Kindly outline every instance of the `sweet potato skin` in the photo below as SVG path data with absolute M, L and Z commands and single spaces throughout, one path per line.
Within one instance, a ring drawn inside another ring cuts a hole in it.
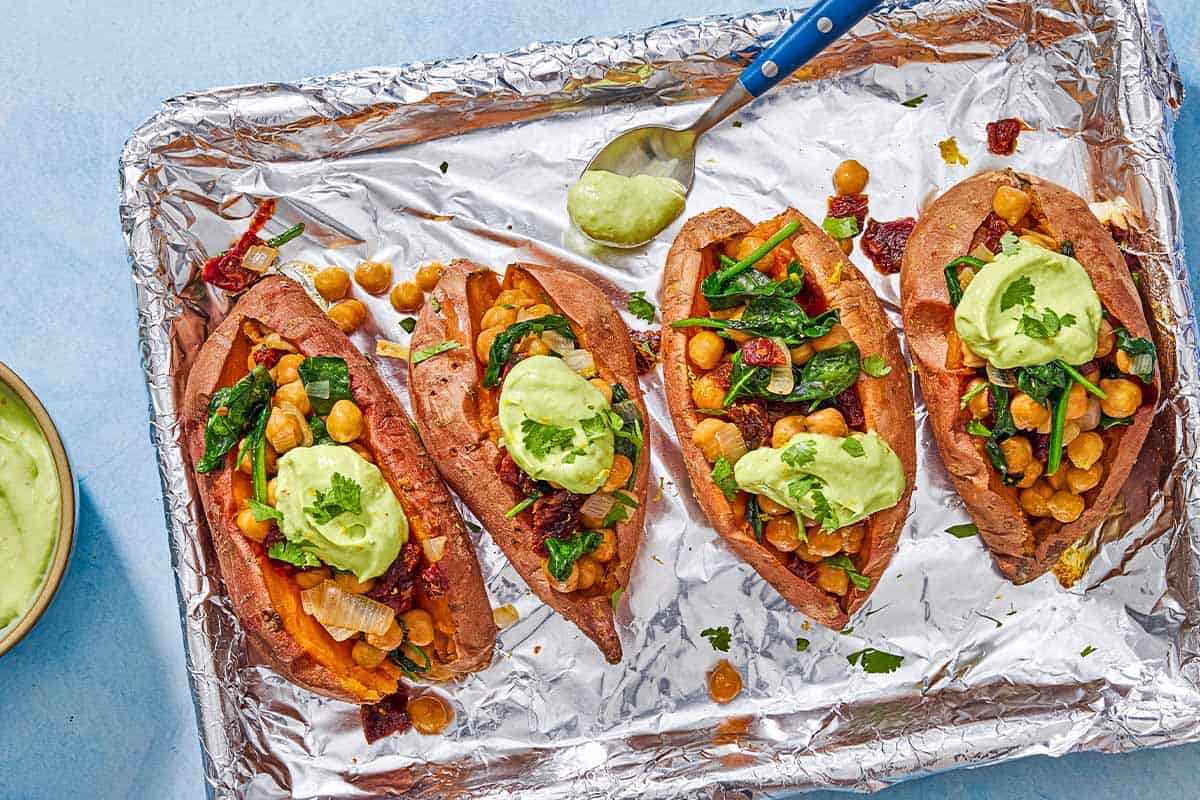
M 244 319 L 258 320 L 292 343 L 306 356 L 328 355 L 342 357 L 348 363 L 354 400 L 364 415 L 365 442 L 411 518 L 419 518 L 427 528 L 447 537 L 446 552 L 439 566 L 450 584 L 449 605 L 455 628 L 456 660 L 447 666 L 454 674 L 478 670 L 490 664 L 496 631 L 479 567 L 466 528 L 401 406 L 359 351 L 294 281 L 278 276 L 265 278 L 245 293 L 202 347 L 189 374 L 181 412 L 184 438 L 193 464 L 203 456 L 208 402 L 221 382 L 231 358 L 245 357 L 236 347 Z M 326 636 L 333 663 L 323 663 L 297 640 L 277 604 L 298 605 L 298 589 L 270 571 L 283 571 L 266 557 L 262 547 L 243 536 L 235 524 L 238 506 L 233 487 L 232 454 L 221 468 L 195 477 L 225 584 L 235 610 L 251 642 L 281 675 L 318 693 L 355 703 L 374 702 L 395 689 L 399 672 L 386 661 L 381 671 L 367 672 L 348 659 L 349 650 Z
M 578 627 L 595 642 L 610 663 L 618 663 L 623 652 L 615 625 L 609 596 L 586 597 L 554 592 L 544 574 L 534 532 L 525 513 L 508 520 L 504 514 L 524 496 L 500 478 L 496 468 L 503 453 L 490 439 L 477 402 L 480 374 L 474 355 L 476 331 L 472 329 L 469 282 L 496 280 L 490 269 L 467 261 L 456 261 L 447 268 L 434 291 L 440 310 L 426 303 L 411 337 L 412 352 L 452 339 L 463 345 L 411 368 L 409 385 L 413 407 L 422 438 L 446 480 L 483 524 L 522 578 L 540 599 Z M 638 405 L 644 421 L 650 420 L 641 396 L 633 348 L 623 323 L 607 298 L 588 281 L 567 271 L 531 264 L 515 264 L 508 267 L 523 284 L 532 279 L 569 320 L 582 346 L 592 351 L 602 378 L 623 384 Z M 615 578 L 625 588 L 643 533 L 649 470 L 650 449 L 648 432 L 635 469 L 638 476 L 632 491 L 639 507 L 631 510 L 630 518 L 614 526 L 618 548 Z
M 968 252 L 974 233 L 991 210 L 994 191 L 1001 185 L 1026 188 L 1047 220 L 1056 239 L 1072 241 L 1076 257 L 1088 273 L 1105 309 L 1135 336 L 1152 338 L 1135 286 L 1118 246 L 1079 196 L 1061 186 L 1036 177 L 1005 170 L 987 171 L 957 184 L 935 200 L 921 216 L 907 246 L 901 270 L 902 312 L 907 338 L 918 372 L 931 426 L 948 473 L 992 555 L 999 571 L 1016 584 L 1026 583 L 1046 573 L 1069 545 L 1100 522 L 1125 482 L 1151 425 L 1154 404 L 1146 404 L 1135 413 L 1133 425 L 1118 429 L 1106 453 L 1106 477 L 1078 520 L 1037 537 L 1018 505 L 1016 489 L 1003 486 L 964 428 L 965 412 L 958 407 L 964 379 L 975 371 L 947 368 L 946 332 L 953 328 L 953 312 L 942 272 L 950 261 Z M 1156 365 L 1154 387 L 1160 383 Z
M 865 356 L 879 353 L 891 371 L 878 379 L 863 373 L 856 385 L 868 429 L 876 430 L 891 446 L 903 464 L 907 487 L 897 505 L 869 517 L 863 548 L 869 548 L 862 572 L 873 580 L 868 591 L 854 589 L 845 612 L 834 598 L 797 576 L 737 522 L 733 506 L 710 479 L 711 468 L 700 449 L 692 442 L 692 434 L 700 419 L 693 408 L 687 354 L 688 330 L 669 328 L 671 323 L 692 315 L 704 273 L 704 248 L 752 229 L 754 224 L 731 208 L 720 208 L 687 220 L 669 252 L 664 279 L 662 357 L 665 392 L 695 496 L 717 533 L 791 604 L 828 628 L 841 629 L 869 596 L 892 557 L 907 514 L 916 471 L 915 432 L 911 386 L 895 329 L 891 326 L 871 286 L 834 243 L 816 224 L 792 208 L 780 215 L 784 223 L 794 220 L 801 224 L 791 243 L 804 270 L 806 280 L 816 283 L 832 308 L 841 310 L 842 322 Z

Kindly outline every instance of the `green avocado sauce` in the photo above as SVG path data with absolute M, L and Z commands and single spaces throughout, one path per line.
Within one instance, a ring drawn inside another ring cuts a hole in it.
M 902 464 L 887 442 L 874 431 L 842 437 L 806 432 L 796 434 L 784 448 L 761 447 L 751 451 L 738 460 L 734 468 L 734 477 L 740 489 L 767 497 L 807 518 L 821 518 L 817 503 L 817 493 L 827 501 L 835 519 L 825 527 L 834 529 L 850 525 L 896 504 L 904 493 L 906 482 Z M 816 478 L 815 491 L 794 491 L 800 481 L 809 476 Z M 798 444 L 805 454 L 805 458 L 785 459 L 785 451 Z M 857 441 L 858 447 L 846 444 L 848 440 Z
M 535 356 L 521 361 L 512 368 L 504 382 L 499 402 L 499 420 L 505 446 L 515 462 L 533 479 L 548 481 L 574 493 L 591 494 L 604 485 L 612 468 L 614 457 L 614 437 L 609 421 L 610 404 L 599 390 L 568 367 L 563 360 L 550 356 Z
M 1094 358 L 1102 315 L 1101 303 L 1086 271 L 1075 259 L 1034 245 L 1020 243 L 1014 252 L 998 255 L 993 262 L 980 269 L 964 291 L 955 313 L 955 329 L 962 340 L 977 355 L 1001 369 L 1040 365 L 1059 359 L 1075 366 Z M 1022 324 L 1024 316 L 1037 321 L 1045 319 L 1048 311 L 1063 322 L 1061 328 L 1051 336 L 1029 336 Z
M 647 175 L 625 176 L 602 170 L 587 170 L 568 192 L 568 213 L 577 226 L 589 237 L 600 242 L 621 245 L 636 245 L 651 239 L 670 224 L 684 209 L 686 188 L 673 178 Z
M 383 574 L 395 559 L 408 537 L 408 521 L 402 506 L 379 469 L 349 447 L 337 445 L 319 445 L 311 447 L 295 447 L 279 458 L 276 491 L 276 510 L 284 516 L 280 528 L 283 535 L 330 566 L 350 572 L 363 581 Z M 324 522 L 314 510 L 320 493 L 330 492 L 335 473 L 353 481 L 360 489 L 357 505 L 361 510 L 347 510 Z
M 57 543 L 61 512 L 61 497 L 57 472 L 49 444 L 35 417 L 19 397 L 6 385 L 0 383 L 0 630 L 18 619 L 27 611 L 38 593 Z

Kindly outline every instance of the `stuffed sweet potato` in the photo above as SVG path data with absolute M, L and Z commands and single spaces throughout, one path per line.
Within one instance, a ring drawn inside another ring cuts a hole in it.
M 436 679 L 485 668 L 490 662 L 496 630 L 476 558 L 463 523 L 402 408 L 356 348 L 293 281 L 268 276 L 246 292 L 200 350 L 190 373 L 181 409 L 184 433 L 224 582 L 234 608 L 252 642 L 282 676 L 322 694 L 360 704 L 374 703 L 397 691 L 400 674 Z
M 460 260 L 446 270 L 420 316 L 411 339 L 410 392 L 421 435 L 442 474 L 494 538 L 516 570 L 540 599 L 581 629 L 613 664 L 621 659 L 621 644 L 614 622 L 614 597 L 625 589 L 642 534 L 649 467 L 649 441 L 632 344 L 616 310 L 596 287 L 573 273 L 531 264 L 511 264 L 502 280 L 489 269 Z
M 696 497 L 711 523 L 738 556 L 751 565 L 794 606 L 825 626 L 840 630 L 871 593 L 892 556 L 906 516 L 915 474 L 915 440 L 911 386 L 896 335 L 868 283 L 824 231 L 793 209 L 757 225 L 731 209 L 720 208 L 687 221 L 670 250 L 664 280 L 662 358 L 667 399 Z
M 1154 344 L 1130 272 L 1114 238 L 1076 194 L 1041 178 L 1006 170 L 986 172 L 960 183 L 938 198 L 922 215 L 907 245 L 901 279 L 903 313 L 909 344 L 917 365 L 931 425 L 947 469 L 1000 572 L 1015 583 L 1031 581 L 1051 569 L 1064 550 L 1103 519 L 1135 462 L 1150 425 L 1159 383 Z

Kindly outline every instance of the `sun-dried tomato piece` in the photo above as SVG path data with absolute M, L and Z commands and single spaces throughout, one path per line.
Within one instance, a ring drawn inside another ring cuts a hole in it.
M 730 421 L 737 426 L 748 449 L 752 450 L 764 446 L 770 436 L 771 428 L 765 404 L 760 401 L 749 401 L 732 405 L 727 411 Z
M 784 355 L 772 341 L 766 338 L 761 337 L 747 340 L 741 347 L 742 363 L 749 365 L 761 367 L 768 367 L 787 363 Z
M 840 194 L 827 197 L 828 216 L 835 218 L 854 217 L 857 222 L 860 233 L 864 228 L 868 211 L 868 196 L 860 194 Z
M 791 572 L 806 581 L 815 583 L 817 575 L 817 565 L 794 556 L 788 567 Z
M 271 546 L 277 543 L 282 543 L 288 540 L 280 533 L 277 527 L 273 526 L 264 538 L 262 543 L 264 548 L 269 550 Z
M 537 484 L 515 461 L 506 450 L 500 460 L 497 471 L 501 479 L 527 496 L 534 494 L 537 489 Z
M 1050 435 L 1035 432 L 1032 436 L 1032 447 L 1035 461 L 1044 463 L 1049 456 Z
M 540 550 L 545 553 L 544 540 L 551 537 L 562 538 L 570 536 L 581 526 L 580 509 L 586 497 L 563 490 L 557 490 L 536 500 L 533 505 L 533 514 L 534 528 Z
M 661 331 L 657 329 L 643 331 L 635 330 L 629 330 L 629 335 L 634 345 L 636 366 L 639 376 L 651 371 L 658 361 L 661 341 Z
M 850 386 L 833 398 L 832 404 L 842 415 L 850 428 L 859 428 L 865 424 L 865 417 L 857 390 L 854 386 Z
M 264 346 L 256 346 L 251 353 L 256 364 L 263 366 L 269 369 L 275 366 L 279 361 L 283 355 L 283 351 Z
M 971 245 L 971 251 L 982 245 L 993 253 L 998 253 L 1000 249 L 1000 237 L 1009 230 L 1009 225 L 992 210 L 985 218 L 976 232 Z
M 227 291 L 236 292 L 244 289 L 257 278 L 257 274 L 241 266 L 242 259 L 249 247 L 263 243 L 257 236 L 275 210 L 275 200 L 271 199 L 262 202 L 250 222 L 248 230 L 225 252 L 208 260 L 203 266 L 202 277 L 204 281 Z
M 860 243 L 863 252 L 871 259 L 877 270 L 883 274 L 893 274 L 899 271 L 905 247 L 916 223 L 915 218 L 908 217 L 883 223 L 872 218 L 868 223 Z
M 728 360 L 723 360 L 719 365 L 705 375 L 713 380 L 723 389 L 729 390 L 732 371 L 732 363 Z
M 363 731 L 368 744 L 395 733 L 406 731 L 412 725 L 407 708 L 407 688 L 401 684 L 396 692 L 385 697 L 373 705 L 364 705 L 360 707 L 360 714 Z
M 402 548 L 400 553 L 384 574 L 377 578 L 372 588 L 367 592 L 367 596 L 386 605 L 398 614 L 412 609 L 415 593 L 415 582 L 412 574 L 420 560 L 421 548 L 416 542 L 408 541 Z
M 449 583 L 447 579 L 440 569 L 438 564 L 430 564 L 423 569 L 420 574 L 420 578 L 425 594 L 429 597 L 438 597 L 443 595 L 449 590 Z
M 1015 118 L 1009 118 L 990 122 L 986 126 L 988 146 L 989 151 L 995 154 L 1007 156 L 1013 154 L 1016 149 L 1018 136 L 1022 129 L 1022 124 L 1020 120 Z

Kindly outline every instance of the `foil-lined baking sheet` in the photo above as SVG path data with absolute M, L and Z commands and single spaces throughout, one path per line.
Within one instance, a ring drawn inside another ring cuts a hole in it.
M 686 21 L 627 36 L 536 46 L 517 52 L 191 94 L 172 99 L 130 138 L 122 158 L 122 220 L 130 251 L 168 527 L 210 790 L 218 797 L 684 797 L 824 786 L 872 790 L 910 775 L 1033 754 L 1157 746 L 1200 738 L 1200 691 L 1197 686 L 1200 486 L 1196 478 L 1200 405 L 1194 322 L 1184 263 L 1170 132 L 1183 92 L 1159 19 L 1146 0 L 934 1 L 887 6 L 792 80 L 703 139 L 687 215 L 725 204 L 760 219 L 791 205 L 820 220 L 833 166 L 851 156 L 869 166 L 871 211 L 879 220 L 914 215 L 936 194 L 981 169 L 1010 166 L 1060 181 L 1091 200 L 1125 199 L 1135 211 L 1133 249 L 1163 359 L 1165 390 L 1153 432 L 1115 515 L 1095 534 L 1095 558 L 1084 578 L 1067 591 L 1050 575 L 1018 588 L 1000 579 L 979 539 L 949 537 L 944 529 L 968 519 L 943 470 L 921 404 L 917 409 L 920 469 L 912 510 L 895 557 L 870 601 L 841 635 L 810 624 L 722 545 L 691 497 L 657 374 L 642 379 L 653 421 L 654 483 L 644 544 L 619 612 L 626 661 L 607 667 L 592 643 L 536 602 L 485 533 L 477 544 L 493 605 L 515 604 L 521 619 L 502 634 L 492 668 L 443 689 L 457 713 L 445 736 L 400 735 L 366 746 L 355 707 L 317 697 L 284 681 L 250 652 L 223 591 L 180 442 L 175 412 L 191 360 L 206 334 L 228 309 L 228 299 L 193 280 L 199 265 L 242 232 L 259 198 L 279 200 L 268 234 L 303 221 L 306 233 L 283 253 L 302 263 L 351 267 L 364 258 L 391 261 L 400 280 L 426 261 L 464 257 L 499 268 L 518 259 L 585 269 L 621 307 L 634 289 L 657 297 L 664 257 L 680 221 L 647 247 L 626 252 L 589 248 L 569 228 L 564 205 L 568 185 L 604 140 L 636 123 L 688 124 L 762 46 L 795 19 L 795 11 Z M 722 624 L 733 631 L 729 657 L 745 677 L 745 691 L 727 707 L 709 701 L 704 676 L 719 658 L 699 631 Z M 379 339 L 407 340 L 386 301 L 362 295 L 375 319 L 354 341 L 371 356 Z M 1010 159 L 987 153 L 985 123 L 1015 115 L 1031 126 Z M 904 657 L 895 673 L 868 674 L 846 657 L 869 646 Z M 879 276 L 857 250 L 854 255 L 898 325 L 897 278 Z M 407 404 L 404 364 L 375 356 L 384 378 Z M 969 164 L 943 162 L 936 143 L 953 135 Z

